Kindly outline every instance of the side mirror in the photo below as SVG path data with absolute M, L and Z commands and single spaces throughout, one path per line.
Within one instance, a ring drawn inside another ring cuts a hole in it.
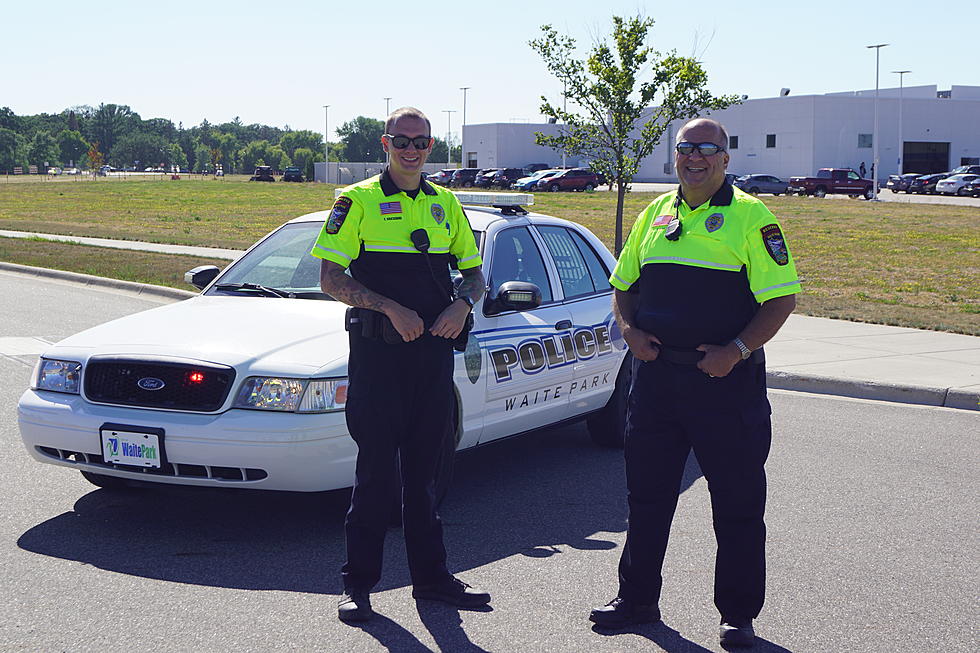
M 542 296 L 540 288 L 535 283 L 515 281 L 508 281 L 501 284 L 493 295 L 487 300 L 485 311 L 488 315 L 495 314 L 508 310 L 521 311 L 531 310 L 540 306 L 542 302 Z
M 184 276 L 184 281 L 202 290 L 213 281 L 220 271 L 218 267 L 211 265 L 205 265 L 196 267 L 186 272 Z

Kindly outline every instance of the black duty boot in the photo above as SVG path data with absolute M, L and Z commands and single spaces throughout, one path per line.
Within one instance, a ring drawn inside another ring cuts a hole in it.
M 417 585 L 413 588 L 412 597 L 418 599 L 426 599 L 439 601 L 462 608 L 478 608 L 490 603 L 491 597 L 489 593 L 472 587 L 466 583 L 450 576 L 438 583 L 423 585 Z
M 755 640 L 755 636 L 751 619 L 727 619 L 723 618 L 720 627 L 720 645 L 727 647 L 749 647 L 753 645 Z
M 604 606 L 592 610 L 589 619 L 599 626 L 610 628 L 622 628 L 632 624 L 653 623 L 660 621 L 661 617 L 658 607 L 654 605 L 640 605 L 621 597 L 617 597 Z
M 374 614 L 370 603 L 369 592 L 360 590 L 348 590 L 344 591 L 339 600 L 338 605 L 338 616 L 341 621 L 348 622 L 361 622 L 369 620 Z

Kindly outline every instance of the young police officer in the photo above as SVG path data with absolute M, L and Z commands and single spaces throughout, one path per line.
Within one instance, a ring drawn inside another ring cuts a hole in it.
M 710 490 L 717 549 L 714 595 L 721 618 L 721 644 L 750 646 L 755 638 L 752 623 L 763 606 L 765 575 L 765 463 L 770 446 L 770 406 L 767 399 L 762 345 L 776 333 L 794 308 L 799 281 L 778 222 L 762 203 L 725 182 L 728 136 L 720 123 L 700 118 L 686 124 L 677 136 L 675 163 L 681 187 L 656 199 L 637 219 L 612 276 L 614 313 L 634 358 L 634 378 L 630 396 L 625 448 L 629 514 L 627 537 L 619 565 L 619 595 L 607 605 L 593 610 L 589 618 L 598 625 L 615 628 L 658 620 L 663 560 L 687 456 L 693 448 Z
M 373 615 L 368 593 L 380 578 L 384 538 L 396 479 L 396 454 L 400 462 L 402 481 L 402 517 L 414 597 L 439 600 L 464 608 L 488 604 L 490 596 L 454 578 L 447 570 L 441 523 L 435 509 L 433 489 L 436 464 L 448 433 L 453 402 L 453 341 L 463 330 L 474 303 L 480 299 L 486 287 L 475 239 L 456 196 L 422 179 L 422 170 L 433 142 L 429 120 L 416 108 L 401 108 L 387 118 L 382 144 L 391 161 L 382 174 L 346 188 L 336 201 L 311 254 L 321 258 L 321 285 L 324 292 L 356 308 L 349 311 L 350 351 L 346 421 L 358 448 L 355 483 L 346 523 L 347 562 L 342 569 L 344 592 L 339 601 L 339 619 L 362 622 Z M 453 300 L 449 270 L 451 256 L 464 278 Z

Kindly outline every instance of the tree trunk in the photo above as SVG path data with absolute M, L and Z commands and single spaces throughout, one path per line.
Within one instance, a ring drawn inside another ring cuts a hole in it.
M 614 252 L 617 258 L 618 258 L 622 249 L 623 241 L 623 218 L 624 202 L 626 190 L 626 184 L 625 180 L 621 178 L 616 178 L 617 192 L 617 198 L 615 224 L 615 237 Z

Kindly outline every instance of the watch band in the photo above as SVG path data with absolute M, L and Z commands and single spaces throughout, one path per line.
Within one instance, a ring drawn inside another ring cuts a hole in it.
M 466 295 L 461 295 L 456 298 L 465 302 L 471 310 L 474 308 L 474 302 L 472 298 Z
M 740 351 L 742 360 L 746 360 L 752 355 L 752 351 L 748 348 L 740 338 L 736 337 L 732 342 L 737 346 Z

